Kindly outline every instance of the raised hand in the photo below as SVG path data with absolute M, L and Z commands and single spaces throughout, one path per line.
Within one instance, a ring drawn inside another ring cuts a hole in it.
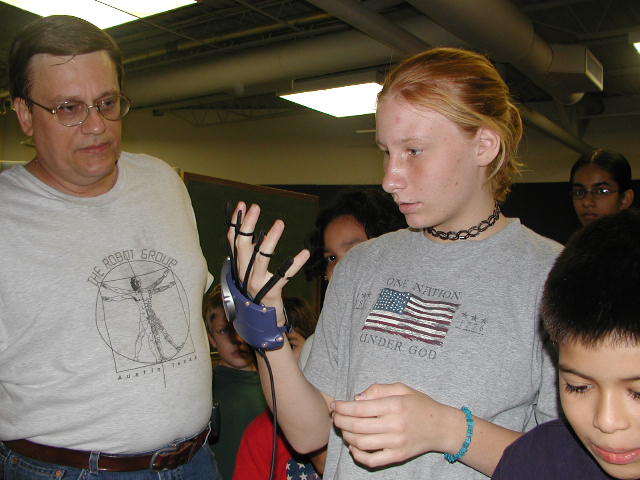
M 267 233 L 258 243 L 254 245 L 255 230 L 260 214 L 260 208 L 256 203 L 247 209 L 245 202 L 239 202 L 232 216 L 231 225 L 227 234 L 227 238 L 236 256 L 238 281 L 245 285 L 250 296 L 266 306 L 276 307 L 278 311 L 278 321 L 280 325 L 284 324 L 284 317 L 281 313 L 282 309 L 282 290 L 288 280 L 297 273 L 309 257 L 309 253 L 306 249 L 299 252 L 293 257 L 289 266 L 285 265 L 281 268 L 277 268 L 275 277 L 269 270 L 270 259 L 284 230 L 284 222 L 276 220 Z M 249 276 L 246 275 L 247 268 L 254 257 Z M 261 291 L 265 285 L 273 284 L 265 293 Z M 254 255 L 254 248 L 258 244 L 258 248 Z

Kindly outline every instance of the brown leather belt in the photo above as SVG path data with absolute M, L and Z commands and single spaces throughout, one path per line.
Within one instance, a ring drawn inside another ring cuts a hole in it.
M 210 429 L 208 427 L 199 434 L 193 438 L 177 444 L 168 446 L 151 453 L 139 455 L 118 455 L 99 453 L 98 460 L 98 470 L 105 471 L 124 472 L 149 469 L 156 471 L 174 469 L 190 461 L 195 454 L 205 443 Z M 83 469 L 89 469 L 91 452 L 54 447 L 35 443 L 27 440 L 22 439 L 3 442 L 8 448 L 21 455 L 43 462 Z

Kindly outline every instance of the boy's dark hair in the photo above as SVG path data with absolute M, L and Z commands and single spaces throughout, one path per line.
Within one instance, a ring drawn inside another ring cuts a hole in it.
M 582 156 L 573 164 L 570 174 L 570 183 L 573 184 L 574 178 L 577 171 L 584 166 L 592 164 L 597 166 L 609 173 L 618 185 L 620 192 L 632 189 L 632 174 L 630 165 L 627 159 L 620 153 L 612 150 L 600 149 L 595 149 L 590 154 Z
M 601 218 L 574 234 L 556 261 L 546 281 L 542 302 L 542 314 L 544 326 L 552 342 L 556 346 L 564 342 L 578 342 L 586 346 L 594 346 L 609 339 L 615 343 L 640 343 L 640 212 L 633 210 L 625 210 L 613 215 Z
M 223 308 L 223 304 L 222 293 L 220 284 L 217 284 L 207 292 L 204 298 L 203 307 L 203 313 L 206 313 L 207 310 L 218 308 Z
M 307 237 L 306 244 L 312 255 L 304 267 L 306 278 L 309 280 L 324 275 L 326 268 L 326 262 L 324 256 L 324 231 L 331 221 L 341 216 L 348 215 L 353 217 L 362 224 L 368 238 L 373 238 L 392 231 L 407 227 L 405 219 L 390 195 L 378 189 L 369 188 L 356 190 L 348 189 L 340 193 L 329 206 L 321 211 L 315 223 L 315 230 Z
M 287 313 L 287 317 L 292 326 L 296 330 L 306 339 L 314 332 L 317 322 L 317 318 L 307 301 L 305 299 L 297 297 L 285 297 L 283 300 L 285 309 Z
M 209 290 L 204 296 L 202 306 L 202 313 L 205 326 L 207 332 L 211 335 L 213 335 L 213 327 L 208 320 L 207 313 L 212 310 L 218 308 L 222 309 L 226 319 L 226 312 L 224 312 L 222 293 L 220 284 L 217 284 Z
M 54 15 L 40 18 L 28 24 L 16 35 L 10 48 L 8 61 L 10 94 L 13 99 L 20 98 L 26 99 L 30 98 L 31 81 L 29 67 L 31 58 L 35 55 L 41 53 L 62 56 L 73 56 L 105 50 L 113 61 L 117 74 L 119 87 L 122 89 L 124 70 L 121 51 L 113 39 L 106 33 L 91 23 L 76 17 L 64 15 Z

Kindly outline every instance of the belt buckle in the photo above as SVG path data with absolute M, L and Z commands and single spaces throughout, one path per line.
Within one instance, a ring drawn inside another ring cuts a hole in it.
M 173 444 L 166 447 L 156 450 L 151 457 L 149 464 L 149 469 L 156 471 L 168 470 L 169 468 L 165 467 L 161 468 L 156 467 L 155 463 L 157 462 L 158 456 L 177 451 L 178 446 L 177 444 Z
M 149 469 L 156 471 L 169 470 L 177 467 L 178 465 L 160 468 L 156 467 L 155 463 L 160 455 L 175 454 L 178 456 L 184 458 L 185 453 L 189 452 L 186 457 L 186 461 L 180 464 L 188 463 L 193 457 L 197 450 L 204 444 L 211 430 L 210 424 L 202 432 L 195 437 L 178 443 L 173 443 L 163 448 L 159 449 L 152 454 L 149 464 Z M 204 434 L 204 443 L 202 440 Z

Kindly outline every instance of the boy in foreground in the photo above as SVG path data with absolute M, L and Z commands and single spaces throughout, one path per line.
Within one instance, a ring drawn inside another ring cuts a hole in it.
M 581 479 L 640 479 L 640 212 L 626 210 L 618 214 L 598 220 L 574 235 L 550 272 L 543 296 L 543 324 L 558 355 L 559 394 L 567 422 L 556 420 L 540 425 L 507 448 L 492 478 L 497 479 Z

